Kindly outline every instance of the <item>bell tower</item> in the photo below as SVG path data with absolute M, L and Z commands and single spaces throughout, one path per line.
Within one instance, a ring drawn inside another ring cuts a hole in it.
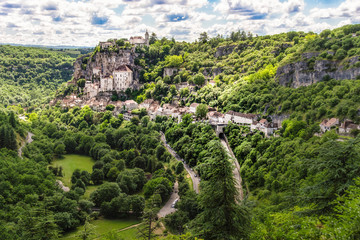
M 145 42 L 146 46 L 149 46 L 149 35 L 148 30 L 146 30 L 145 37 Z

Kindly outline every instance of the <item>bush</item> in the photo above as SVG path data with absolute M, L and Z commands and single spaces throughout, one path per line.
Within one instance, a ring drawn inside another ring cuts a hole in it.
M 347 52 L 343 49 L 338 49 L 335 55 L 336 59 L 340 60 L 344 59 L 347 55 Z

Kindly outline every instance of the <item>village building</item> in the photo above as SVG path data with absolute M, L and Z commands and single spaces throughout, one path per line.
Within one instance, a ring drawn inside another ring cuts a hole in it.
M 113 77 L 110 75 L 106 75 L 105 77 L 101 77 L 100 80 L 100 89 L 99 87 L 100 92 L 114 91 L 113 90 Z
M 149 46 L 149 34 L 147 30 L 146 29 L 145 38 L 141 37 L 143 36 L 138 36 L 130 37 L 130 39 L 129 40 L 130 44 L 137 46 L 135 47 L 140 46 Z
M 207 118 L 209 119 L 210 123 L 225 123 L 225 121 L 224 114 L 221 113 L 216 111 L 212 111 L 207 113 Z
M 86 97 L 87 98 L 92 98 L 96 96 L 97 96 L 98 92 L 99 92 L 99 88 L 98 84 L 94 83 L 93 83 L 90 81 L 86 81 L 85 84 L 84 90 L 84 94 Z
M 199 104 L 200 103 L 192 103 L 190 106 L 189 110 L 191 114 L 192 113 L 195 114 L 196 113 L 196 109 Z
M 131 111 L 131 110 L 139 108 L 138 107 L 138 103 L 137 103 L 133 100 L 128 100 L 124 102 L 125 108 L 127 111 Z
M 131 69 L 127 66 L 126 65 L 122 65 L 114 70 L 113 74 L 114 80 L 114 85 L 113 89 L 115 89 L 115 91 L 124 91 L 128 88 L 129 88 L 133 80 L 133 73 Z
M 323 120 L 320 124 L 320 128 L 323 133 L 327 132 L 325 131 L 330 131 L 330 130 L 338 125 L 339 125 L 339 119 L 335 118 L 331 118 L 331 119 L 328 120 L 328 119 Z
M 152 103 L 151 104 L 148 109 L 148 113 L 150 117 L 151 120 L 154 120 L 156 118 L 157 114 L 158 107 L 159 109 L 160 107 L 160 106 L 158 102 L 156 101 L 155 101 Z
M 99 44 L 101 49 L 109 49 L 107 48 L 111 47 L 115 45 L 115 41 L 111 42 L 100 42 Z
M 126 65 L 122 65 L 114 70 L 112 75 L 106 75 L 105 77 L 101 76 L 100 79 L 100 86 L 99 91 L 102 92 L 123 91 L 130 87 L 133 81 L 133 73 L 131 69 L 127 66 Z
M 266 137 L 272 136 L 277 129 L 278 129 L 278 125 L 277 123 L 269 122 L 268 123 L 267 119 L 262 119 L 258 122 L 255 121 L 250 125 L 251 131 L 257 130 L 263 132 Z
M 163 108 L 163 112 L 162 114 L 166 116 L 171 116 L 173 112 L 177 109 L 177 106 L 170 104 L 164 104 L 162 108 Z
M 228 111 L 225 115 L 225 122 L 227 123 L 230 121 L 237 124 L 244 125 L 250 125 L 257 119 L 257 115 L 253 114 L 249 114 L 236 112 L 232 111 Z
M 339 130 L 339 134 L 350 134 L 352 130 L 356 130 L 356 129 L 360 130 L 360 125 L 354 124 L 354 122 L 350 120 L 346 120 L 340 125 Z
M 145 101 L 140 104 L 139 103 L 139 108 L 144 108 L 148 110 L 149 109 L 151 105 L 154 101 L 153 99 L 146 99 Z

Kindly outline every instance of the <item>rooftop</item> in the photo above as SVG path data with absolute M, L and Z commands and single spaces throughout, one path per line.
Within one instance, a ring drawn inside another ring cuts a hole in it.
M 120 66 L 115 69 L 115 71 L 126 72 L 132 72 L 132 71 L 129 67 L 125 65 L 122 65 Z

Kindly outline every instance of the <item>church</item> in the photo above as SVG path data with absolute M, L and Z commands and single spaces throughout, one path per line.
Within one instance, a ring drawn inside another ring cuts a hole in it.
M 133 82 L 133 72 L 128 65 L 121 65 L 113 71 L 111 75 L 110 74 L 103 76 L 100 73 L 100 81 L 93 83 L 90 81 L 86 81 L 84 89 L 84 94 L 87 98 L 91 98 L 96 96 L 101 92 L 125 92 L 129 87 L 130 89 Z

